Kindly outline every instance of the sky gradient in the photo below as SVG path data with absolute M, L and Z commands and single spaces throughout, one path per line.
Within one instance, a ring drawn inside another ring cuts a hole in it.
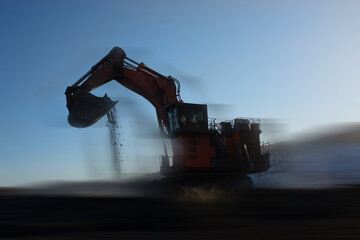
M 2 86 L 0 90 L 0 186 L 6 186 L 53 180 L 81 180 L 111 177 L 111 162 L 109 152 L 108 130 L 103 121 L 93 127 L 81 130 L 72 128 L 68 125 L 64 91 L 86 72 L 115 46 L 123 48 L 129 57 L 150 67 L 164 75 L 170 75 L 179 79 L 182 84 L 182 97 L 185 102 L 221 104 L 222 110 L 210 106 L 210 115 L 220 120 L 230 119 L 241 116 L 274 119 L 286 123 L 288 132 L 298 132 L 318 125 L 336 122 L 358 122 L 360 118 L 358 96 L 360 69 L 360 1 L 108 1 L 10 1 L 2 0 L 0 11 L 0 68 Z M 151 153 L 146 146 L 152 139 L 138 140 L 140 126 L 151 135 L 156 129 L 155 110 L 148 102 L 116 83 L 111 83 L 93 92 L 97 95 L 108 93 L 110 97 L 133 105 L 130 110 L 123 105 L 119 106 L 126 139 L 126 154 L 131 157 L 135 156 L 143 161 L 128 163 L 128 170 L 148 172 L 158 169 L 158 152 Z

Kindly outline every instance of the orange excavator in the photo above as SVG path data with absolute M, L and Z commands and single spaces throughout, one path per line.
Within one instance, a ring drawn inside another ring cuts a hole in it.
M 266 171 L 270 166 L 270 155 L 268 149 L 264 150 L 260 141 L 260 121 L 256 119 L 239 118 L 229 121 L 218 123 L 208 117 L 206 104 L 200 104 L 184 103 L 180 96 L 180 81 L 170 76 L 166 77 L 143 64 L 128 58 L 123 50 L 119 47 L 115 47 L 74 84 L 66 89 L 67 107 L 69 111 L 68 121 L 72 126 L 80 128 L 88 127 L 108 113 L 117 102 L 112 100 L 106 95 L 102 97 L 93 96 L 90 92 L 94 89 L 114 80 L 134 92 L 144 97 L 155 107 L 160 131 L 163 137 L 171 140 L 172 156 L 169 156 L 165 142 L 164 145 L 164 155 L 161 156 L 160 167 L 161 174 L 165 176 L 207 176 L 207 177 L 244 175 Z

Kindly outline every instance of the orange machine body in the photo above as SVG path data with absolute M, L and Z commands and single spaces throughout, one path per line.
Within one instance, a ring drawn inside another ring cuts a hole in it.
M 115 47 L 104 58 L 91 68 L 92 69 L 66 90 L 67 105 L 69 112 L 68 120 L 71 125 L 81 128 L 90 126 L 107 113 L 116 103 L 106 96 L 100 98 L 90 94 L 92 90 L 114 80 L 130 90 L 144 97 L 155 107 L 160 131 L 162 136 L 170 139 L 172 148 L 172 157 L 169 153 L 164 143 L 164 154 L 161 160 L 161 174 L 168 175 L 203 173 L 250 173 L 264 171 L 270 167 L 269 160 L 269 152 L 262 153 L 260 146 L 260 126 L 259 122 L 246 119 L 235 119 L 231 121 L 223 122 L 216 124 L 213 120 L 209 127 L 207 109 L 206 104 L 196 104 L 184 103 L 180 96 L 180 81 L 170 76 L 166 77 L 159 73 L 149 68 L 145 64 L 136 62 L 127 57 L 124 51 L 120 47 Z
M 184 174 L 193 173 L 227 173 L 231 172 L 244 173 L 251 173 L 263 171 L 269 167 L 269 156 L 268 152 L 263 152 L 260 146 L 260 122 L 256 119 L 244 119 L 238 118 L 231 121 L 223 122 L 216 124 L 214 120 L 209 128 L 207 112 L 207 106 L 202 104 L 173 103 L 162 109 L 167 117 L 168 127 L 165 135 L 170 138 L 172 143 L 173 157 L 163 156 L 161 170 L 164 175 Z

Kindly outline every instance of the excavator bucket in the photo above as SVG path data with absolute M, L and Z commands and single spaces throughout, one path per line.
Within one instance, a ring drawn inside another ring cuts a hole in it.
M 78 90 L 71 96 L 67 98 L 68 104 L 67 104 L 69 111 L 68 121 L 73 127 L 82 128 L 88 127 L 95 123 L 109 111 L 118 101 L 112 101 L 105 93 L 105 97 L 98 97 L 93 95 L 87 91 L 83 90 Z

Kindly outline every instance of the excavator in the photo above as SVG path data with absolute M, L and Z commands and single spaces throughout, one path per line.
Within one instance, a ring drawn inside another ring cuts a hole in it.
M 235 179 L 248 174 L 263 172 L 270 168 L 270 155 L 268 147 L 260 141 L 260 119 L 238 118 L 228 121 L 216 123 L 215 119 L 208 117 L 206 104 L 185 103 L 180 97 L 180 83 L 175 77 L 165 76 L 148 67 L 143 63 L 139 63 L 127 57 L 123 49 L 115 46 L 107 55 L 96 64 L 83 76 L 71 86 L 67 87 L 65 92 L 69 114 L 68 121 L 71 126 L 79 128 L 89 127 L 111 111 L 117 102 L 111 100 L 108 96 L 98 97 L 89 92 L 113 80 L 148 100 L 155 107 L 160 133 L 163 137 L 164 153 L 160 158 L 160 173 L 166 178 L 177 179 L 182 176 L 198 181 L 216 181 L 220 179 Z M 164 139 L 169 139 L 171 143 L 172 155 L 171 157 Z

